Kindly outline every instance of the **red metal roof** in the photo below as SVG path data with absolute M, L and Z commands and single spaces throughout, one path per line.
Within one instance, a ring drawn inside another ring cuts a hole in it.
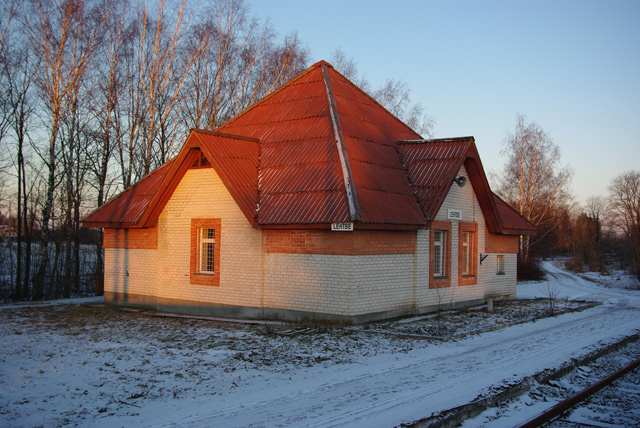
M 390 113 L 369 96 L 354 85 L 343 76 L 331 69 L 331 81 L 340 118 L 345 144 L 347 149 L 363 222 L 374 224 L 407 225 L 421 226 L 426 224 L 424 216 L 419 206 L 396 149 L 395 141 L 422 137 Z
M 502 232 L 503 234 L 516 235 L 536 235 L 536 228 L 527 221 L 514 210 L 509 205 L 496 195 L 494 193 L 493 197 L 504 226 Z
M 169 198 L 188 169 L 204 154 L 252 225 L 259 228 L 278 227 L 311 227 L 356 220 L 356 227 L 391 228 L 421 228 L 426 227 L 441 205 L 462 164 L 472 158 L 470 179 L 475 180 L 484 193 L 479 198 L 482 209 L 492 215 L 488 223 L 493 232 L 502 230 L 502 212 L 491 196 L 472 138 L 426 141 L 326 63 L 320 61 L 213 132 L 193 130 L 177 158 L 161 167 L 85 219 L 83 225 L 89 227 L 152 227 Z M 518 229 L 521 225 L 507 212 L 505 223 Z
M 349 220 L 348 204 L 334 136 L 325 87 L 320 68 L 313 66 L 279 90 L 262 100 L 219 128 L 221 132 L 246 135 L 260 140 L 261 150 L 258 190 L 259 206 L 257 221 L 260 225 L 277 225 L 343 222 Z
M 395 140 L 421 137 L 388 112 L 374 100 L 325 63 L 319 62 L 281 89 L 220 127 L 219 131 L 259 138 L 261 146 L 261 158 L 259 190 L 260 209 L 258 215 L 258 224 L 306 224 L 350 221 L 344 179 L 337 150 L 334 125 L 331 117 L 327 91 L 321 67 L 326 66 L 335 99 L 362 217 L 363 223 L 424 226 L 425 220 L 418 206 L 395 148 Z M 387 206 L 395 208 L 391 215 L 385 211 Z
M 135 185 L 127 189 L 115 197 L 86 217 L 83 221 L 83 227 L 135 227 L 148 207 L 151 200 L 157 191 L 173 163 L 173 159 L 166 163 L 144 177 Z
M 397 146 L 404 165 L 407 169 L 414 190 L 424 214 L 429 221 L 433 220 L 438 211 L 466 157 L 468 148 L 473 141 L 472 137 L 455 139 L 422 141 L 410 141 L 398 142 Z

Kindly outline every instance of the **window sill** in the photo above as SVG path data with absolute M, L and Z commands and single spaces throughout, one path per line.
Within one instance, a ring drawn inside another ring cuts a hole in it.
M 436 280 L 445 280 L 450 278 L 447 276 L 434 276 L 433 279 Z
M 469 274 L 463 274 L 462 277 L 465 278 L 475 278 L 476 276 L 477 275 Z
M 499 272 L 495 275 L 505 275 L 505 273 L 503 272 Z
M 195 276 L 206 277 L 206 278 L 210 277 L 214 277 L 215 275 L 215 273 L 198 272 L 193 274 Z

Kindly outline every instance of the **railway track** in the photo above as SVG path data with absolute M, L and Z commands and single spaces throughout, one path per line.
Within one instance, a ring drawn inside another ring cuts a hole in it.
M 639 333 L 573 360 L 555 369 L 542 372 L 473 402 L 403 426 L 414 428 L 451 428 L 455 427 L 472 428 L 534 427 L 559 428 L 598 427 L 617 428 L 640 427 L 640 368 L 640 333 Z M 554 412 L 550 412 L 550 403 L 562 403 L 552 407 Z
M 564 417 L 570 412 L 580 406 L 587 409 L 589 406 L 585 404 L 591 397 L 598 393 L 604 388 L 609 386 L 614 382 L 621 379 L 640 366 L 640 358 L 636 360 L 587 388 L 559 403 L 523 424 L 519 428 L 555 427 L 572 426 L 605 426 L 603 425 L 594 425 L 594 423 L 601 423 L 604 421 L 587 421 L 581 417 L 573 419 Z M 636 386 L 630 390 L 626 386 L 624 392 L 629 400 L 629 404 L 637 409 L 640 405 L 640 385 L 635 380 L 631 380 L 627 385 Z M 624 411 L 628 409 L 618 409 Z M 590 411 L 587 413 L 594 413 Z

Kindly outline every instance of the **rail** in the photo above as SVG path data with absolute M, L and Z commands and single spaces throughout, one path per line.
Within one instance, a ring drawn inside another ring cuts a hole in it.
M 640 359 L 638 359 L 621 369 L 610 375 L 573 396 L 557 404 L 548 410 L 519 426 L 519 428 L 532 428 L 539 427 L 548 422 L 550 422 L 561 416 L 574 406 L 583 401 L 604 387 L 623 376 L 629 372 L 640 366 Z

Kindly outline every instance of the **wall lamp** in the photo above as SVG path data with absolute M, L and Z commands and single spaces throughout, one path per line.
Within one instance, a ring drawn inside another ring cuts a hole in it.
M 454 179 L 454 180 L 459 187 L 463 187 L 466 185 L 467 179 L 467 178 L 463 176 L 460 176 Z

